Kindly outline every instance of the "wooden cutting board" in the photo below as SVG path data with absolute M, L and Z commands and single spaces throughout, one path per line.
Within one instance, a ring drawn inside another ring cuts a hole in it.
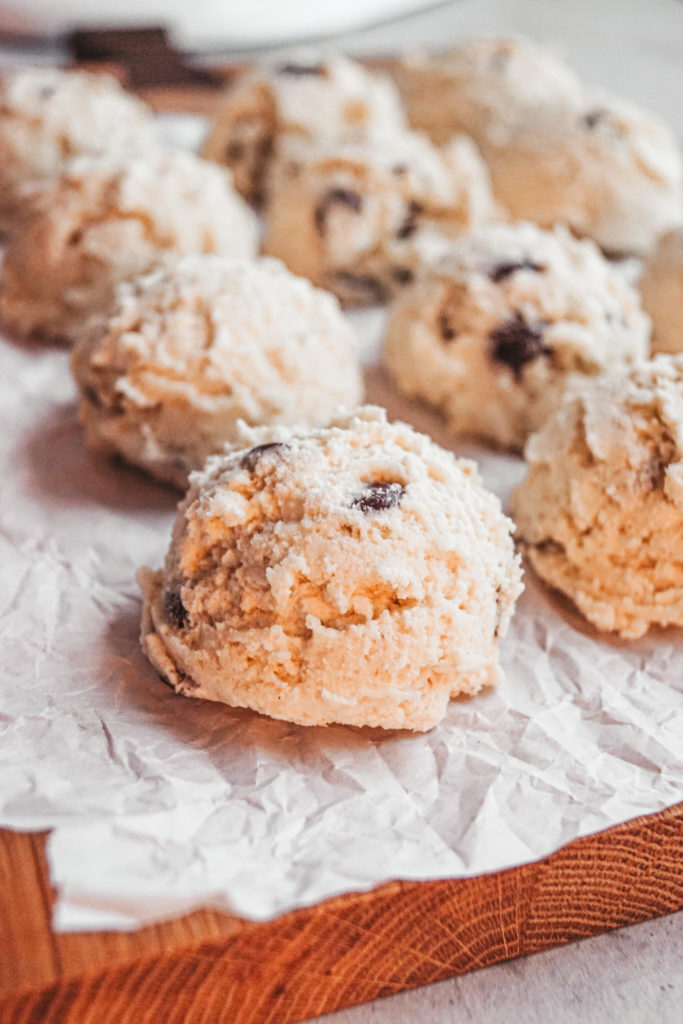
M 52 901 L 44 853 L 45 836 L 0 831 L 0 1022 L 10 1024 L 287 1024 L 622 926 L 683 909 L 683 804 L 574 842 L 542 861 L 472 879 L 391 883 L 369 893 L 345 895 L 264 923 L 252 923 L 205 910 L 133 933 L 53 934 L 50 923 Z

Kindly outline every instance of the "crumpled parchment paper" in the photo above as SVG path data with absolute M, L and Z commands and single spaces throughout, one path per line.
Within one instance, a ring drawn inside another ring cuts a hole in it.
M 85 451 L 66 351 L 0 342 L 0 455 L 3 485 L 0 512 L 0 645 L 4 655 L 0 699 L 0 825 L 16 829 L 53 829 L 48 848 L 51 877 L 58 891 L 54 926 L 62 930 L 134 927 L 204 905 L 260 920 L 338 893 L 369 888 L 391 878 L 422 879 L 479 874 L 539 858 L 577 837 L 683 800 L 683 635 L 677 630 L 655 633 L 634 644 L 596 636 L 572 609 L 526 574 L 526 589 L 501 652 L 507 679 L 497 690 L 451 704 L 447 720 L 425 736 L 335 727 L 308 729 L 176 695 L 161 683 L 138 649 L 140 597 L 134 578 L 137 567 L 162 563 L 178 496 L 122 464 Z M 402 400 L 375 366 L 368 373 L 368 396 L 448 444 L 448 437 L 436 416 Z M 460 447 L 456 450 L 478 458 L 487 481 L 503 498 L 524 470 L 520 459 Z M 382 316 L 355 317 L 371 358 Z

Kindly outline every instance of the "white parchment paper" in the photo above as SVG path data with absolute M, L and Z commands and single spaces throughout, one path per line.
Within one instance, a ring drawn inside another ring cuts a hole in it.
M 138 649 L 140 598 L 133 576 L 141 564 L 161 564 L 178 496 L 131 469 L 85 451 L 66 352 L 0 341 L 0 459 L 3 485 L 0 518 L 0 644 L 4 656 L 0 696 L 0 825 L 18 829 L 53 828 L 48 848 L 51 877 L 58 890 L 54 924 L 59 929 L 130 928 L 204 904 L 260 920 L 338 893 L 366 889 L 392 878 L 418 879 L 479 874 L 539 858 L 576 837 L 683 800 L 683 634 L 670 629 L 633 644 L 595 637 L 575 613 L 529 577 L 502 654 L 507 679 L 498 689 L 451 705 L 447 719 L 426 736 L 335 727 L 308 729 L 176 695 L 161 683 Z M 378 368 L 369 369 L 368 396 L 448 444 L 438 418 L 401 400 Z M 503 498 L 523 470 L 520 459 L 461 449 L 479 459 L 487 481 Z M 355 318 L 366 344 L 377 339 L 382 317 Z

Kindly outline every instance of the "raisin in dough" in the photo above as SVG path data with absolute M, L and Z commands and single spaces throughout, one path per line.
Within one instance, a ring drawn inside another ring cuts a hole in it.
M 537 428 L 554 408 L 569 381 L 577 375 L 594 375 L 647 354 L 649 320 L 642 310 L 638 294 L 606 260 L 592 242 L 575 240 L 564 228 L 546 232 L 531 224 L 487 225 L 460 239 L 438 263 L 424 272 L 393 307 L 384 341 L 385 362 L 400 388 L 443 409 L 455 434 L 472 434 L 501 447 L 520 449 L 530 432 Z
M 519 538 L 533 568 L 548 584 L 567 595 L 598 630 L 615 632 L 628 639 L 640 637 L 651 626 L 683 625 L 683 357 L 662 355 L 649 362 L 641 362 L 627 374 L 615 374 L 584 383 L 526 445 L 528 474 L 511 499 Z
M 161 264 L 175 262 L 181 255 L 205 252 L 238 257 L 254 256 L 257 246 L 256 217 L 232 187 L 228 172 L 187 152 L 161 149 L 120 162 L 106 158 L 78 159 L 52 188 L 46 189 L 43 208 L 12 239 L 4 259 L 4 287 L 0 307 L 5 324 L 21 336 L 37 335 L 73 341 L 89 315 L 106 308 L 113 299 L 116 284 Z
M 0 229 L 12 229 L 22 221 L 31 207 L 34 195 L 33 186 L 59 177 L 68 159 L 81 155 L 140 153 L 159 143 L 159 135 L 151 112 L 140 100 L 123 90 L 112 76 L 82 71 L 30 67 L 5 71 L 0 78 Z
M 663 235 L 652 254 L 646 262 L 640 284 L 643 305 L 652 320 L 652 350 L 656 352 L 683 353 L 683 227 Z
M 546 228 L 564 222 L 578 235 L 593 238 L 606 251 L 617 254 L 642 254 L 648 251 L 661 233 L 683 222 L 683 163 L 676 139 L 666 124 L 654 114 L 602 91 L 589 88 L 549 52 L 523 40 L 481 40 L 465 45 L 441 57 L 408 59 L 399 74 L 412 126 L 427 131 L 434 140 L 442 143 L 457 131 L 472 135 L 489 167 L 495 196 L 513 218 L 532 220 Z
M 80 414 L 91 446 L 119 454 L 157 477 L 183 487 L 191 470 L 201 468 L 209 454 L 221 452 L 225 443 L 236 439 L 238 418 L 253 424 L 306 422 L 319 425 L 328 421 L 336 404 L 356 404 L 363 393 L 353 335 L 334 298 L 291 274 L 274 260 L 249 261 L 204 255 L 186 257 L 175 265 L 119 286 L 117 301 L 107 317 L 94 318 L 73 351 L 72 366 L 81 396 Z
M 138 574 L 145 596 L 141 639 L 145 652 L 161 675 L 181 693 L 241 706 L 304 725 L 347 724 L 428 730 L 444 717 L 450 696 L 473 693 L 500 679 L 498 648 L 521 588 L 519 563 L 510 536 L 512 524 L 502 513 L 498 499 L 482 486 L 473 463 L 456 458 L 404 424 L 387 424 L 383 410 L 370 407 L 339 417 L 328 429 L 268 428 L 243 431 L 243 448 L 209 460 L 204 472 L 192 476 L 189 492 L 180 507 L 164 571 Z
M 283 58 L 278 64 L 259 66 L 239 80 L 226 94 L 216 112 L 212 126 L 202 150 L 206 157 L 228 165 L 233 172 L 238 190 L 251 201 L 263 201 L 267 192 L 267 173 L 269 165 L 283 138 L 290 135 L 307 138 L 363 139 L 405 129 L 405 120 L 396 88 L 387 77 L 370 73 L 358 63 L 341 55 L 324 58 L 307 52 Z
M 406 132 L 377 143 L 291 143 L 284 146 L 274 168 L 266 220 L 265 251 L 282 259 L 291 269 L 336 294 L 346 306 L 361 306 L 384 302 L 413 279 L 416 269 L 446 251 L 453 238 L 472 226 L 489 220 L 495 213 L 487 171 L 472 142 L 464 137 L 453 140 L 443 151 L 436 148 L 422 135 Z

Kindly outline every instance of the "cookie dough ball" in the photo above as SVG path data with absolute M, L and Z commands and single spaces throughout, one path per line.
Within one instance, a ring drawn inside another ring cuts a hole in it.
M 229 173 L 187 152 L 160 150 L 113 164 L 108 158 L 76 160 L 60 180 L 43 195 L 42 208 L 11 241 L 4 259 L 4 286 L 0 307 L 5 324 L 22 336 L 36 335 L 73 341 L 88 316 L 109 306 L 117 284 L 159 264 L 175 262 L 181 255 L 198 252 L 240 257 L 254 256 L 257 245 L 257 225 L 253 214 L 232 187 Z
M 420 397 L 442 409 L 455 433 L 476 435 L 500 447 L 520 449 L 528 435 L 544 421 L 573 377 L 594 375 L 647 354 L 649 322 L 641 308 L 638 294 L 606 260 L 592 242 L 575 240 L 564 228 L 547 233 L 530 223 L 511 225 L 487 225 L 460 239 L 438 263 L 425 271 L 394 305 L 384 340 L 385 362 L 400 387 L 408 396 Z
M 297 54 L 276 64 L 260 66 L 245 76 L 227 92 L 203 147 L 203 155 L 231 167 L 239 191 L 252 201 L 262 201 L 269 163 L 282 138 L 289 135 L 307 138 L 365 139 L 405 128 L 405 120 L 396 88 L 388 78 L 370 72 L 354 61 L 340 55 L 325 58 L 309 54 Z
M 683 353 L 683 227 L 663 235 L 645 265 L 640 284 L 643 305 L 652 319 L 652 349 L 656 352 Z
M 241 450 L 208 460 L 204 473 L 193 475 L 190 490 L 179 511 L 164 572 L 139 574 L 145 594 L 142 647 L 161 675 L 181 693 L 245 707 L 304 725 L 346 724 L 427 730 L 444 718 L 450 696 L 472 694 L 500 678 L 498 647 L 521 589 L 519 564 L 499 501 L 482 486 L 473 463 L 457 459 L 403 423 L 387 424 L 383 410 L 370 407 L 342 416 L 326 429 L 276 428 L 244 431 Z
M 158 134 L 151 113 L 143 103 L 122 89 L 112 76 L 81 71 L 50 68 L 22 68 L 5 72 L 0 78 L 0 229 L 13 228 L 22 220 L 31 204 L 32 190 L 26 187 L 54 179 L 61 173 L 68 159 L 79 155 L 142 152 L 159 142 Z
M 397 67 L 396 78 L 411 126 L 427 133 L 437 144 L 444 144 L 457 132 L 468 134 L 483 146 L 490 142 L 506 143 L 513 139 L 517 124 L 538 106 L 575 104 L 580 101 L 582 86 L 574 72 L 550 50 L 524 39 L 486 39 L 471 41 L 439 55 L 413 54 L 403 59 Z
M 679 147 L 668 126 L 653 114 L 604 92 L 585 88 L 571 70 L 544 49 L 522 40 L 486 40 L 469 43 L 439 58 L 416 58 L 406 61 L 398 74 L 412 126 L 425 130 L 437 142 L 445 142 L 453 133 L 464 132 L 474 139 L 488 165 L 496 198 L 503 204 L 512 218 L 529 219 L 546 228 L 564 222 L 578 235 L 593 238 L 606 251 L 616 254 L 643 254 L 650 249 L 660 234 L 683 221 L 683 164 Z
M 602 92 L 586 93 L 583 103 L 578 107 L 540 108 L 521 125 L 507 144 L 483 147 L 496 195 L 512 216 L 531 219 L 548 228 L 558 222 L 567 223 L 575 234 L 592 238 L 610 255 L 645 254 L 663 232 L 683 222 L 683 164 L 680 149 L 669 127 L 653 114 Z
M 419 134 L 407 132 L 376 143 L 313 143 L 288 145 L 274 168 L 270 201 L 266 214 L 265 251 L 282 259 L 293 270 L 335 293 L 346 306 L 380 304 L 411 281 L 418 266 L 430 261 L 447 249 L 453 237 L 495 215 L 487 171 L 471 141 L 461 136 L 440 151 Z
M 584 384 L 529 441 L 526 450 L 528 475 L 513 495 L 513 512 L 523 547 L 534 569 L 547 583 L 567 595 L 598 630 L 615 632 L 628 639 L 640 637 L 651 626 L 683 625 L 683 375 L 683 357 L 660 356 L 650 362 L 641 362 L 626 375 L 612 375 Z
M 319 425 L 328 421 L 336 404 L 357 404 L 362 391 L 353 335 L 334 298 L 318 290 L 273 260 L 249 261 L 206 255 L 186 257 L 174 266 L 120 285 L 116 304 L 108 316 L 92 320 L 73 352 L 72 367 L 81 395 L 81 417 L 91 446 L 118 454 L 161 479 L 185 487 L 189 470 L 201 468 L 209 454 L 221 452 L 225 443 L 236 439 L 238 418 L 253 424 L 306 422 Z

